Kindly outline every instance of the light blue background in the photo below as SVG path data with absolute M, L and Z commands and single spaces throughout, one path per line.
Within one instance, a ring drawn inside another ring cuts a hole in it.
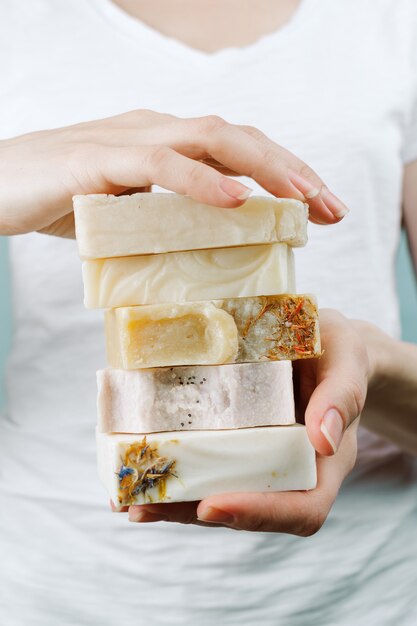
M 410 260 L 408 253 L 405 236 L 401 241 L 398 258 L 397 275 L 401 301 L 401 317 L 403 332 L 403 338 L 408 341 L 412 341 L 417 343 L 417 287 Z M 8 275 L 7 244 L 7 238 L 0 236 L 0 382 L 2 382 L 4 365 L 11 339 L 12 325 L 10 306 L 10 285 Z M 0 391 L 0 406 L 3 401 L 3 389 L 1 386 Z

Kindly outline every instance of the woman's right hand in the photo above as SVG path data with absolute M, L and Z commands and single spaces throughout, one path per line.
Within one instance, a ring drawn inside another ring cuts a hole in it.
M 326 519 L 344 479 L 354 467 L 357 451 L 356 434 L 358 426 L 358 417 L 364 406 L 368 382 L 374 375 L 374 364 L 369 363 L 366 344 L 350 320 L 332 309 L 320 310 L 320 330 L 323 352 L 321 359 L 302 359 L 295 363 L 295 384 L 297 403 L 301 415 L 304 419 L 309 438 L 317 452 L 317 487 L 310 491 L 270 492 L 266 493 L 227 493 L 212 495 L 200 502 L 160 503 L 129 506 L 129 520 L 139 522 L 153 522 L 163 520 L 196 525 L 223 525 L 231 529 L 268 532 L 282 532 L 304 536 L 308 536 L 318 531 Z M 121 511 L 125 511 L 128 507 L 122 507 Z
M 331 193 L 313 170 L 291 153 L 275 143 L 254 127 L 233 125 L 216 116 L 185 119 L 146 110 L 137 110 L 113 117 L 52 130 L 36 132 L 0 142 L 0 235 L 9 235 L 38 231 L 69 237 L 74 237 L 74 222 L 72 210 L 72 196 L 76 194 L 99 193 L 118 194 L 131 191 L 148 190 L 153 183 L 212 205 L 228 208 L 240 206 L 250 193 L 249 188 L 228 176 L 242 175 L 251 177 L 273 195 L 303 200 L 309 203 L 311 221 L 324 224 L 337 223 L 347 212 L 346 207 Z

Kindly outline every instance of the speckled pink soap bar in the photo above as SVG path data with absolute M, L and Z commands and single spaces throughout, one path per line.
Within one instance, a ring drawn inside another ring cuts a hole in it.
M 143 433 L 189 430 L 234 429 L 270 425 L 289 425 L 295 423 L 295 417 L 291 361 L 281 361 L 213 366 L 193 366 L 136 370 L 107 369 L 98 371 L 98 426 L 100 432 Z

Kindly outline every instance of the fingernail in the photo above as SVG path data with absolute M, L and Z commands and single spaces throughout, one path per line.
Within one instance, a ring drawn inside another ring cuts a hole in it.
M 291 169 L 288 169 L 288 176 L 293 185 L 304 195 L 305 199 L 312 199 L 319 195 L 321 190 L 317 187 L 310 181 Z
M 307 200 L 315 199 L 319 194 L 323 202 L 332 215 L 338 219 L 342 219 L 349 211 L 345 204 L 330 191 L 327 187 L 323 186 L 320 188 L 316 187 L 313 183 L 296 172 L 290 169 L 288 172 L 288 176 L 293 185 L 302 193 Z
M 349 213 L 349 209 L 326 187 L 323 187 L 321 191 L 321 197 L 327 207 L 333 214 L 336 218 L 341 219 Z
M 198 519 L 205 522 L 220 523 L 232 524 L 234 521 L 234 516 L 222 510 L 212 507 L 207 507 L 198 515 Z
M 245 200 L 252 194 L 252 189 L 235 180 L 225 177 L 220 184 L 220 188 L 229 196 L 234 199 L 241 200 Z
M 340 413 L 336 409 L 332 408 L 327 411 L 324 416 L 321 423 L 320 430 L 331 446 L 334 453 L 336 453 L 342 440 L 344 428 L 344 423 Z
M 153 514 L 148 511 L 139 509 L 129 509 L 129 521 L 132 522 L 147 523 L 149 522 L 168 521 L 168 517 L 164 515 L 160 514 Z

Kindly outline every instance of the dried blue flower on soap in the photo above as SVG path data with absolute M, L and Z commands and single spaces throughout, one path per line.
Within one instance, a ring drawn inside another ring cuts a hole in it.
M 151 502 L 150 496 L 147 491 L 157 486 L 159 490 L 159 501 L 163 500 L 166 493 L 166 480 L 171 476 L 176 476 L 173 472 L 175 461 L 159 455 L 156 442 L 148 444 L 145 436 L 142 441 L 127 446 L 124 454 L 121 460 L 121 466 L 117 474 L 119 481 L 119 501 L 120 505 L 129 505 L 135 503 L 138 495 L 142 493 L 146 500 L 146 495 Z

